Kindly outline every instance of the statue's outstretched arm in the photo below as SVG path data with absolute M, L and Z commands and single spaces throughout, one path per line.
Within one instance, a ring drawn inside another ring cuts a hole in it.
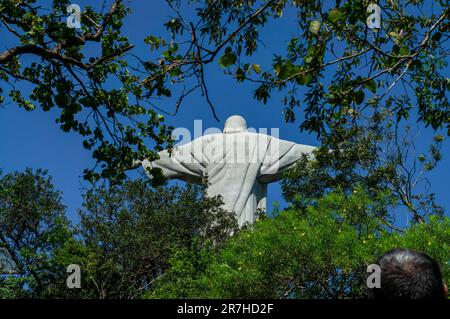
M 194 141 L 193 142 L 174 148 L 172 152 L 170 153 L 166 150 L 159 152 L 159 159 L 151 162 L 147 160 L 139 161 L 135 161 L 133 165 L 135 169 L 141 165 L 146 169 L 158 168 L 162 170 L 163 175 L 168 179 L 178 179 L 193 183 L 201 183 L 205 166 L 204 165 L 201 152 L 196 152 Z
M 260 173 L 258 180 L 263 183 L 268 183 L 275 182 L 282 179 L 283 173 L 292 166 L 305 155 L 310 159 L 314 159 L 314 151 L 316 147 L 307 145 L 299 144 L 279 139 L 272 137 L 260 169 Z

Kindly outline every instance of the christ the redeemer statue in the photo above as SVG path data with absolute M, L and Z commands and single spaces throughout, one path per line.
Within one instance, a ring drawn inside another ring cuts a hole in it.
M 303 145 L 279 139 L 265 134 L 248 132 L 246 122 L 243 117 L 235 115 L 228 118 L 225 123 L 223 133 L 203 135 L 189 143 L 174 148 L 171 154 L 166 150 L 159 153 L 160 159 L 152 162 L 145 160 L 136 164 L 148 168 L 156 167 L 161 169 L 165 177 L 169 179 L 179 179 L 191 183 L 201 183 L 205 177 L 208 183 L 207 194 L 210 197 L 221 195 L 224 203 L 223 208 L 228 211 L 235 213 L 240 226 L 247 222 L 253 223 L 258 209 L 266 210 L 267 184 L 281 180 L 284 171 L 295 164 L 304 154 L 312 158 L 313 146 Z

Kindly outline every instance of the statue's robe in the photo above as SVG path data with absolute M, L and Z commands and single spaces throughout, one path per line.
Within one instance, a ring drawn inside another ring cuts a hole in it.
M 145 167 L 156 167 L 161 169 L 167 179 L 179 179 L 191 183 L 200 183 L 205 176 L 208 182 L 207 195 L 212 196 L 221 195 L 224 202 L 223 209 L 235 213 L 240 226 L 246 222 L 253 223 L 255 219 L 257 209 L 266 210 L 267 187 L 269 183 L 279 181 L 282 177 L 283 172 L 290 167 L 305 154 L 311 157 L 315 147 L 293 143 L 263 134 L 245 131 L 236 133 L 224 133 L 205 135 L 189 143 L 174 148 L 171 155 L 166 150 L 159 153 L 160 159 L 152 162 L 146 160 L 141 163 Z

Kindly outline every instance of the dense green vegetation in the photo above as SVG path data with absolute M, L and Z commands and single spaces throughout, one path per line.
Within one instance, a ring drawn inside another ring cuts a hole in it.
M 202 187 L 162 187 L 155 190 L 144 180 L 128 182 L 119 187 L 94 189 L 86 193 L 84 206 L 80 211 L 81 223 L 73 228 L 64 216 L 64 209 L 58 192 L 44 171 L 5 174 L 0 181 L 0 246 L 7 249 L 17 265 L 19 274 L 0 276 L 0 298 L 50 297 L 65 298 L 178 298 L 237 298 L 253 297 L 268 298 L 326 298 L 365 297 L 366 267 L 385 251 L 395 247 L 415 248 L 428 253 L 439 261 L 448 283 L 450 279 L 450 218 L 436 215 L 428 216 L 425 222 L 414 223 L 402 230 L 391 229 L 385 221 L 386 211 L 396 203 L 395 197 L 388 191 L 376 191 L 369 195 L 360 184 L 348 194 L 338 189 L 319 199 L 310 198 L 310 204 L 277 212 L 274 218 L 263 215 L 254 225 L 238 230 L 233 215 L 220 209 L 220 198 L 205 199 Z M 68 289 L 66 285 L 66 267 L 70 264 L 79 264 L 82 271 L 82 289 Z
M 340 192 L 334 192 L 317 201 L 316 205 L 310 206 L 303 210 L 291 209 L 282 212 L 273 219 L 266 218 L 257 222 L 255 226 L 235 236 L 220 249 L 213 247 L 193 250 L 179 249 L 170 260 L 171 267 L 166 276 L 159 281 L 155 290 L 148 295 L 153 298 L 291 298 L 366 298 L 366 268 L 387 250 L 398 247 L 414 248 L 425 252 L 437 259 L 441 264 L 448 284 L 450 277 L 449 259 L 450 227 L 450 218 L 432 217 L 427 224 L 417 224 L 400 233 L 387 230 L 377 217 L 385 208 L 387 198 L 380 194 L 379 200 L 372 201 L 361 188 L 357 187 L 349 197 Z
M 11 173 L 0 177 L 0 247 L 6 248 L 16 263 L 19 274 L 0 276 L 0 298 L 34 297 L 39 298 L 137 298 L 153 287 L 155 279 L 163 275 L 168 266 L 168 260 L 173 249 L 189 249 L 195 240 L 196 245 L 225 241 L 237 226 L 233 215 L 218 208 L 221 202 L 219 198 L 208 199 L 203 196 L 203 187 L 188 187 L 182 189 L 177 187 L 152 188 L 147 181 L 141 180 L 126 183 L 119 187 L 94 189 L 86 192 L 84 205 L 80 210 L 81 223 L 72 227 L 67 220 L 59 192 L 55 190 L 51 179 L 42 171 L 27 171 L 20 173 Z M 68 289 L 66 285 L 66 267 L 71 264 L 79 264 L 82 272 L 82 289 Z

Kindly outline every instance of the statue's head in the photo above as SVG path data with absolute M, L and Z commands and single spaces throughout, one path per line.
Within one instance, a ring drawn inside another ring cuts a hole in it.
M 247 130 L 247 124 L 245 119 L 241 116 L 237 115 L 233 115 L 228 118 L 225 122 L 223 133 L 228 134 L 233 133 L 246 132 Z

